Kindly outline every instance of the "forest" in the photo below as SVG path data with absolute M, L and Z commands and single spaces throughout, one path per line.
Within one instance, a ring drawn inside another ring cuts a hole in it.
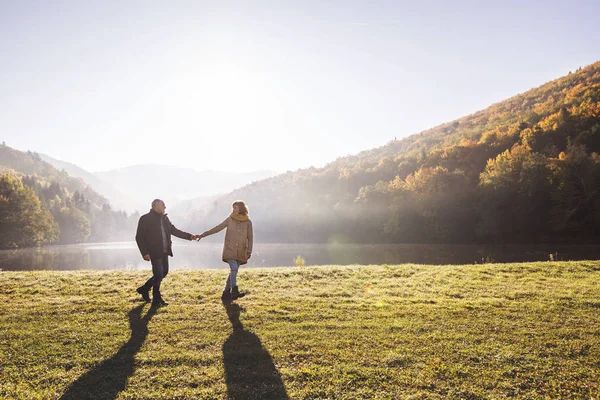
M 0 148 L 0 158 L 2 162 L 0 169 L 0 248 L 7 249 L 34 246 L 53 243 L 60 244 L 72 244 L 86 242 L 95 242 L 132 240 L 139 217 L 138 213 L 129 214 L 112 209 L 107 199 L 95 192 L 82 180 L 70 177 L 63 171 L 59 171 L 49 164 L 41 160 L 38 154 L 31 152 L 24 153 L 2 144 Z
M 250 207 L 250 214 L 255 223 L 256 238 L 267 242 L 358 243 L 531 243 L 558 242 L 582 243 L 595 241 L 600 229 L 600 61 L 558 79 L 457 120 L 356 155 L 340 158 L 322 168 L 309 168 L 287 173 L 246 186 L 218 199 L 208 210 L 194 212 L 187 216 L 187 228 L 201 231 L 220 221 L 228 214 L 232 200 L 244 199 Z

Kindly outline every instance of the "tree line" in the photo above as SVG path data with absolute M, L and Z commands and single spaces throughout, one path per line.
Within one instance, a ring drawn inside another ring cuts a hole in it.
M 8 249 L 53 243 L 68 244 L 109 241 L 131 240 L 139 216 L 137 212 L 130 215 L 122 211 L 114 211 L 108 203 L 98 206 L 78 190 L 71 192 L 56 181 L 47 182 L 43 179 L 32 175 L 25 175 L 20 178 L 13 174 L 5 173 L 0 176 L 0 248 Z

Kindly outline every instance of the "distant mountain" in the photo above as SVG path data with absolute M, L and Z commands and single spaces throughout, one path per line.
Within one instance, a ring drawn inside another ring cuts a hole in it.
M 275 175 L 275 171 L 258 171 L 243 173 L 234 173 L 214 171 L 199 171 L 189 168 L 182 168 L 160 165 L 136 165 L 119 169 L 95 173 L 96 177 L 108 183 L 117 190 L 131 200 L 137 210 L 143 211 L 148 208 L 152 199 L 157 198 L 164 199 L 168 207 L 176 205 L 181 202 L 196 198 L 204 198 L 232 191 L 238 187 Z
M 168 208 L 168 212 L 180 218 L 186 218 L 186 226 L 190 225 L 191 221 L 191 218 L 200 218 L 205 211 L 211 208 L 214 202 L 222 196 L 222 194 L 218 194 L 211 196 L 203 196 L 181 201 Z
M 136 211 L 136 203 L 123 194 L 112 185 L 90 172 L 74 164 L 64 161 L 56 159 L 44 154 L 40 154 L 41 159 L 53 165 L 57 169 L 66 171 L 70 176 L 83 179 L 88 184 L 96 191 L 101 194 L 109 200 L 111 205 L 114 209 L 123 210 L 130 212 Z
M 114 170 L 92 173 L 74 164 L 41 154 L 41 159 L 52 165 L 59 171 L 63 170 L 73 177 L 80 178 L 96 191 L 107 198 L 114 209 L 120 209 L 128 212 L 139 211 L 143 212 L 148 208 L 151 200 L 158 197 L 164 199 L 171 208 L 176 205 L 180 212 L 189 212 L 207 207 L 207 199 L 213 201 L 217 196 L 249 183 L 275 175 L 274 171 L 259 171 L 247 173 L 232 173 L 213 171 L 198 171 L 186 168 L 181 168 L 158 165 L 137 165 Z
M 417 242 L 470 243 L 477 241 L 500 243 L 527 243 L 545 241 L 597 241 L 600 223 L 600 61 L 568 75 L 459 119 L 358 154 L 338 159 L 322 168 L 309 168 L 283 174 L 239 188 L 213 202 L 211 209 L 199 211 L 198 217 L 188 219 L 196 224 L 187 228 L 199 232 L 221 221 L 230 211 L 230 203 L 237 198 L 247 201 L 255 228 L 255 237 L 261 241 L 398 243 Z

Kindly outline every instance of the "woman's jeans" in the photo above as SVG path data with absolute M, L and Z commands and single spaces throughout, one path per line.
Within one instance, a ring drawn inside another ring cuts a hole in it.
M 230 273 L 227 279 L 225 286 L 225 291 L 230 291 L 233 287 L 237 286 L 237 275 L 239 268 L 239 261 L 234 259 L 227 259 L 227 263 L 229 264 L 230 268 Z

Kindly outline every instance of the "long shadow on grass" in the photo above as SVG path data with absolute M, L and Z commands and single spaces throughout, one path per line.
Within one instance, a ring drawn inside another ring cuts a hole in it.
M 142 346 L 148 334 L 148 323 L 156 312 L 156 307 L 151 307 L 144 317 L 141 316 L 145 303 L 132 309 L 128 314 L 131 331 L 131 335 L 129 341 L 122 346 L 115 355 L 99 364 L 76 380 L 60 398 L 62 400 L 70 399 L 74 400 L 93 399 L 114 399 L 125 388 L 128 378 L 133 374 L 134 368 L 134 358 L 136 354 Z
M 280 375 L 273 362 L 271 355 L 262 345 L 257 335 L 245 330 L 239 319 L 240 313 L 240 307 L 236 304 L 227 304 L 226 308 L 228 316 L 232 324 L 233 331 L 223 345 L 223 356 L 228 394 L 229 399 L 289 399 L 286 390 Z

